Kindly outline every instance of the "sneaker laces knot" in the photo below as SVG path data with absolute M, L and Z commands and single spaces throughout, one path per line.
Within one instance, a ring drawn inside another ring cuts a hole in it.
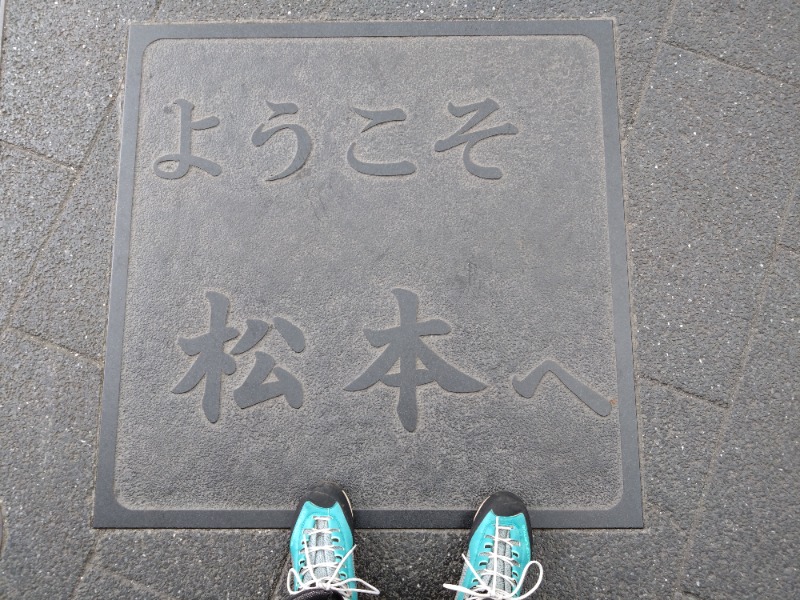
M 443 584 L 447 589 L 464 594 L 464 600 L 522 600 L 531 596 L 540 587 L 543 577 L 543 568 L 539 561 L 532 560 L 525 565 L 519 576 L 519 582 L 514 576 L 512 568 L 522 566 L 514 558 L 513 548 L 520 543 L 510 538 L 511 527 L 501 526 L 499 516 L 495 522 L 495 535 L 486 535 L 486 539 L 492 542 L 486 546 L 488 551 L 479 554 L 487 559 L 481 560 L 477 569 L 472 565 L 467 556 L 462 554 L 465 565 L 474 578 L 472 586 L 468 588 L 461 585 Z M 529 570 L 535 564 L 539 572 L 537 582 L 525 594 L 519 595 Z
M 342 554 L 345 548 L 337 543 L 341 540 L 336 536 L 340 529 L 329 527 L 329 516 L 313 516 L 315 528 L 304 530 L 302 544 L 305 561 L 301 562 L 300 569 L 290 568 L 286 584 L 290 595 L 314 588 L 337 592 L 347 599 L 351 598 L 354 591 L 378 596 L 379 590 L 365 581 L 356 577 L 347 577 L 345 566 L 355 549 L 355 545 L 348 551 Z

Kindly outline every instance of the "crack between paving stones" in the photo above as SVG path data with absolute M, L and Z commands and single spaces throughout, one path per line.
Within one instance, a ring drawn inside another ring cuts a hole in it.
M 800 249 L 790 246 L 786 245 L 786 244 L 782 242 L 778 244 L 781 249 L 785 251 L 791 252 L 791 253 L 800 255 Z
M 794 181 L 784 207 L 769 260 L 768 265 L 751 319 L 740 361 L 736 383 L 730 395 L 733 401 L 737 401 L 745 377 L 754 336 L 760 325 L 760 318 L 763 314 L 764 306 L 770 283 L 775 271 L 777 259 L 781 246 L 781 240 L 786 223 L 790 214 L 800 181 L 800 168 L 794 176 Z M 678 575 L 677 590 L 684 593 L 691 593 L 684 589 L 684 581 L 687 575 L 686 570 L 695 540 L 695 535 L 700 522 L 705 513 L 706 498 L 710 495 L 710 486 L 715 477 L 723 444 L 730 424 L 733 410 L 729 410 L 723 417 L 713 453 L 711 457 L 704 481 L 699 502 L 692 518 L 681 564 Z
M 9 141 L 3 138 L 0 138 L 0 144 L 8 146 L 15 149 L 20 152 L 38 160 L 44 161 L 62 169 L 73 172 L 78 170 L 79 166 L 64 162 L 33 149 L 23 146 L 18 143 Z
M 163 0 L 156 0 L 155 5 L 153 10 L 148 18 L 148 20 L 155 20 L 155 19 L 163 4 Z
M 66 208 L 70 203 L 78 183 L 88 166 L 88 161 L 104 130 L 108 123 L 110 115 L 122 88 L 121 83 L 112 95 L 103 112 L 102 116 L 82 159 L 78 168 L 68 187 L 67 193 L 59 205 L 54 216 L 52 223 L 37 251 L 26 275 L 23 279 L 19 294 L 15 299 L 0 329 L 1 334 L 8 328 L 20 305 L 30 284 L 43 253 L 49 242 L 57 231 Z
M 635 124 L 638 120 L 639 114 L 652 79 L 661 50 L 666 42 L 667 34 L 670 27 L 671 27 L 678 0 L 672 0 L 667 13 L 664 24 L 661 29 L 656 47 L 649 65 L 647 74 L 643 82 L 640 94 L 633 108 L 633 111 L 628 122 L 623 129 L 621 143 L 623 156 L 624 154 L 629 130 L 632 130 Z
M 285 587 L 284 582 L 291 565 L 291 556 L 288 550 L 279 570 L 272 583 L 272 588 L 270 592 L 270 600 L 281 600 L 284 596 Z
M 730 403 L 723 400 L 717 400 L 705 397 L 685 389 L 678 385 L 665 382 L 660 380 L 653 376 L 639 373 L 635 376 L 639 380 L 648 382 L 665 388 L 669 390 L 690 398 L 694 400 L 709 404 L 720 409 L 730 409 Z
M 0 501 L 0 560 L 2 560 L 3 552 L 6 544 L 7 532 L 7 528 L 6 524 L 7 520 L 7 515 L 4 508 L 4 504 Z
M 783 85 L 787 85 L 795 89 L 800 89 L 800 85 L 760 71 L 755 68 L 742 65 L 728 61 L 706 51 L 691 48 L 672 41 L 666 41 L 665 45 L 684 52 L 690 53 L 715 62 L 730 68 L 737 69 L 758 77 Z
M 9 325 L 3 330 L 16 333 L 19 335 L 37 343 L 52 351 L 56 351 L 69 356 L 71 358 L 78 358 L 96 367 L 102 372 L 103 368 L 103 363 L 99 361 L 95 358 L 62 345 L 48 340 L 41 336 L 27 331 L 14 326 Z
M 127 584 L 135 589 L 149 593 L 149 594 L 165 600 L 178 600 L 173 596 L 153 589 L 148 586 L 119 574 L 105 567 L 99 566 L 94 567 L 112 578 Z M 81 600 L 77 598 L 73 600 Z
M 3 42 L 4 26 L 6 6 L 6 0 L 0 0 L 0 81 L 2 81 L 2 72 Z
M 94 542 L 83 563 L 80 574 L 75 583 L 69 596 L 70 600 L 78 600 L 75 595 L 95 556 L 98 544 L 99 536 L 95 536 Z

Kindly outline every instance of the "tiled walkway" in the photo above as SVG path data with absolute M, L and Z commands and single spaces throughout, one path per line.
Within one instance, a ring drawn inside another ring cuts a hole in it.
M 0 509 L 0 598 L 273 598 L 286 570 L 287 531 L 94 530 L 91 519 L 119 140 L 118 126 L 127 27 L 130 22 L 570 18 L 613 17 L 616 21 L 636 377 L 645 519 L 644 530 L 537 530 L 535 551 L 546 569 L 541 598 L 788 598 L 800 595 L 799 451 L 800 334 L 800 7 L 793 1 L 647 0 L 640 2 L 387 1 L 371 0 L 247 3 L 238 1 L 122 0 L 108 4 L 90 0 L 6 0 L 0 73 Z M 457 579 L 466 531 L 359 531 L 360 575 L 383 590 L 389 600 L 449 598 L 440 583 Z

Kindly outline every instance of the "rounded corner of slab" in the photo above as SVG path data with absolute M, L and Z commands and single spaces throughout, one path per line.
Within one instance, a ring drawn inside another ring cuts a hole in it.
M 136 526 L 136 511 L 129 509 L 121 504 L 112 490 L 98 490 L 96 491 L 94 508 L 92 520 L 92 527 L 96 529 L 117 528 L 122 528 Z
M 600 19 L 581 21 L 577 32 L 576 33 L 590 41 L 596 48 L 598 53 L 602 55 L 605 51 L 609 49 L 613 50 L 615 21 L 612 19 Z
M 132 23 L 129 27 L 129 56 L 134 56 L 141 60 L 145 52 L 149 46 L 158 41 L 175 37 L 178 32 L 177 26 L 173 25 L 158 25 L 142 23 Z
M 603 526 L 609 528 L 642 529 L 644 526 L 643 503 L 640 490 L 632 490 L 627 493 L 624 493 L 617 503 L 606 512 L 606 524 Z

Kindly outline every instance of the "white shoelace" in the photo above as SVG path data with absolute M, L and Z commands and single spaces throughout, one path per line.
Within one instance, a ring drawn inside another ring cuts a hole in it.
M 335 550 L 343 550 L 343 547 L 334 543 L 333 534 L 340 530 L 328 527 L 329 518 L 314 516 L 315 528 L 303 531 L 304 538 L 302 542 L 307 563 L 298 571 L 292 567 L 287 576 L 287 589 L 291 595 L 302 591 L 315 588 L 338 592 L 347 599 L 352 598 L 352 593 L 357 592 L 374 595 L 379 595 L 379 590 L 365 581 L 356 577 L 348 578 L 339 578 L 345 576 L 344 567 L 345 563 L 355 550 L 355 545 L 336 562 Z M 349 587 L 352 582 L 356 587 Z M 298 589 L 294 589 L 295 585 L 299 585 Z M 359 585 L 365 586 L 359 589 Z
M 531 596 L 539 587 L 543 578 L 543 567 L 538 561 L 530 561 L 523 569 L 518 583 L 511 575 L 513 566 L 520 566 L 518 562 L 514 560 L 512 548 L 519 544 L 508 537 L 511 527 L 501 527 L 496 517 L 495 536 L 488 536 L 493 542 L 493 546 L 490 552 L 480 553 L 487 557 L 486 567 L 479 571 L 471 564 L 466 555 L 461 555 L 467 568 L 480 583 L 472 588 L 467 588 L 460 585 L 444 584 L 445 588 L 457 592 L 463 593 L 465 600 L 522 600 Z M 529 569 L 535 564 L 539 571 L 538 579 L 535 585 L 522 595 L 518 596 L 525 580 Z

